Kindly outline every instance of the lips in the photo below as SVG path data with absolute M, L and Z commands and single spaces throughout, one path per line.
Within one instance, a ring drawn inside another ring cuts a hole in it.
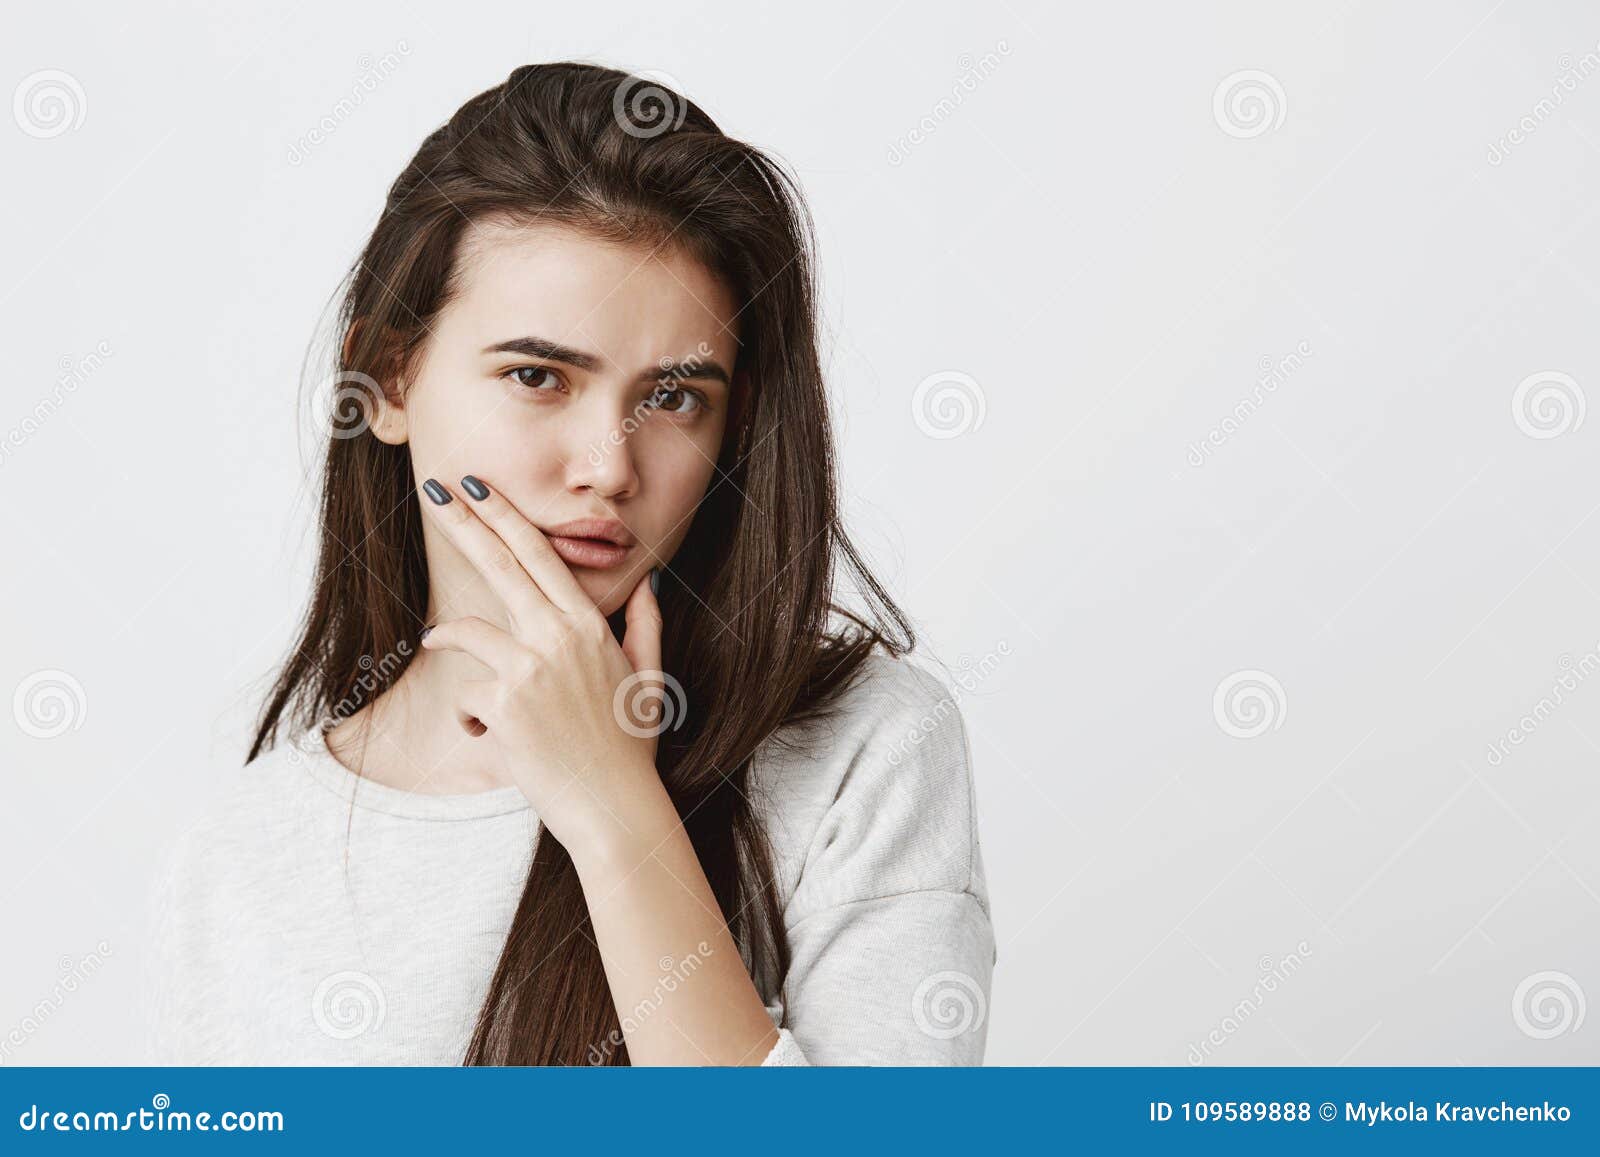
M 620 565 L 629 557 L 636 540 L 624 524 L 617 520 L 604 518 L 583 518 L 544 528 L 554 551 L 569 565 L 594 569 L 610 569 Z
M 622 522 L 613 519 L 585 518 L 545 528 L 545 534 L 576 540 L 605 543 L 624 548 L 634 546 L 636 539 Z
M 631 547 L 620 545 L 600 539 L 551 535 L 549 539 L 553 550 L 570 565 L 595 569 L 612 569 L 625 561 L 631 552 Z

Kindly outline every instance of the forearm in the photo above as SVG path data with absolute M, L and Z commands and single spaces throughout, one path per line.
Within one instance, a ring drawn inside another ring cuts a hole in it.
M 664 789 L 610 823 L 611 835 L 574 854 L 600 953 L 632 1063 L 639 1065 L 760 1065 L 779 1037 L 741 958 L 690 841 Z

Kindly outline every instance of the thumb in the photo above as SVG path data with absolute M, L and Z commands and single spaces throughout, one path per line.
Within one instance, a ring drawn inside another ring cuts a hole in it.
M 661 635 L 662 631 L 662 614 L 652 585 L 658 580 L 659 568 L 652 568 L 648 575 L 640 580 L 625 605 L 625 630 L 620 646 L 636 672 L 660 670 L 662 659 Z

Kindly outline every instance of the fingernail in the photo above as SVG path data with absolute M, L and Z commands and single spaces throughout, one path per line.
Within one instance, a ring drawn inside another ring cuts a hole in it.
M 467 475 L 462 478 L 461 482 L 462 486 L 473 499 L 481 501 L 489 496 L 489 490 L 482 482 L 472 475 Z
M 435 480 L 431 478 L 425 481 L 424 489 L 435 504 L 443 505 L 448 503 L 453 499 L 448 490 Z
M 653 594 L 659 594 L 660 576 L 660 572 L 659 568 L 652 568 L 649 576 L 650 586 Z
M 419 641 L 426 638 L 433 629 L 430 625 L 422 630 L 419 636 Z

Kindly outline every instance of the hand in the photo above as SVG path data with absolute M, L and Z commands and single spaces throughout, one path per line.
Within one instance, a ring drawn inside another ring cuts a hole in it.
M 450 649 L 470 654 L 494 672 L 491 678 L 462 681 L 455 706 L 463 726 L 475 735 L 488 735 L 542 822 L 576 860 L 599 842 L 630 832 L 627 815 L 656 814 L 667 796 L 655 766 L 659 713 L 641 721 L 640 700 L 661 708 L 661 613 L 647 577 L 639 582 L 626 603 L 626 631 L 620 647 L 607 621 L 541 531 L 494 489 L 480 501 L 456 494 L 445 505 L 425 501 L 447 536 L 484 576 L 509 613 L 509 632 L 471 615 L 437 624 L 421 642 L 429 650 Z

